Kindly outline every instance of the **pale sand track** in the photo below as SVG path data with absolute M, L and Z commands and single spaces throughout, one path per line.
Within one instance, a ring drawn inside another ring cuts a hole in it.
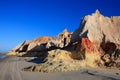
M 98 69 L 82 69 L 79 71 L 68 72 L 58 73 L 46 73 L 32 72 L 22 71 L 22 68 L 32 65 L 34 65 L 34 63 L 27 62 L 23 59 L 24 60 L 20 59 L 20 57 L 8 57 L 2 60 L 0 60 L 0 80 L 120 80 L 120 70 L 116 70 L 102 69 L 96 70 Z

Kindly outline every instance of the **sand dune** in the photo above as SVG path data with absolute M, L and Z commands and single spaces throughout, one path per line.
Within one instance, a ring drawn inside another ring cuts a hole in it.
M 101 69 L 82 69 L 78 71 L 69 72 L 55 73 L 46 73 L 34 72 L 22 71 L 23 68 L 29 66 L 33 65 L 36 63 L 27 62 L 26 60 L 30 58 L 20 57 L 8 57 L 0 61 L 0 80 L 94 80 L 92 79 L 97 80 L 120 80 L 120 72 L 117 70 Z

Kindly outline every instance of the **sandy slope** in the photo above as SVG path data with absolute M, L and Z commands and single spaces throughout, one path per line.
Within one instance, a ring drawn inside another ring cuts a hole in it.
M 18 57 L 7 57 L 9 58 L 5 58 L 5 59 L 0 61 L 0 80 L 120 80 L 120 70 L 115 70 L 101 69 L 97 70 L 99 69 L 82 69 L 79 71 L 70 72 L 62 73 L 44 73 L 32 72 L 28 72 L 22 71 L 22 68 L 35 64 L 35 63 L 26 62 L 25 60 Z

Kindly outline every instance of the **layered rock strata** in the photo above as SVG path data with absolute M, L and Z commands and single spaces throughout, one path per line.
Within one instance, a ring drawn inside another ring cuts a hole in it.
M 31 66 L 24 69 L 25 70 L 43 72 L 55 72 L 66 71 L 77 70 L 81 68 L 82 67 L 104 67 L 115 68 L 120 69 L 120 16 L 116 16 L 108 17 L 103 16 L 97 9 L 95 12 L 95 13 L 86 16 L 82 18 L 81 22 L 80 27 L 73 32 L 74 33 L 69 33 L 66 29 L 55 37 L 44 37 L 38 38 L 32 41 L 26 41 L 19 45 L 10 52 L 9 54 L 14 52 L 18 54 L 17 55 L 21 54 L 24 52 L 25 55 L 36 56 L 43 60 L 42 61 L 39 65 Z

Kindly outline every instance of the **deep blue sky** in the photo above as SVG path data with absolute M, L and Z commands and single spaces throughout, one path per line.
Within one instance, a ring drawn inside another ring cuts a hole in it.
M 37 37 L 42 36 L 54 36 L 56 35 L 64 29 L 67 28 L 69 32 L 70 32 L 74 31 L 78 26 L 79 28 L 80 20 L 83 16 L 93 13 L 96 9 L 99 9 L 102 14 L 106 16 L 110 16 L 114 15 L 116 16 L 120 15 L 120 0 L 0 0 L 0 52 L 3 51 L 8 51 L 17 45 L 25 40 L 31 40 Z

